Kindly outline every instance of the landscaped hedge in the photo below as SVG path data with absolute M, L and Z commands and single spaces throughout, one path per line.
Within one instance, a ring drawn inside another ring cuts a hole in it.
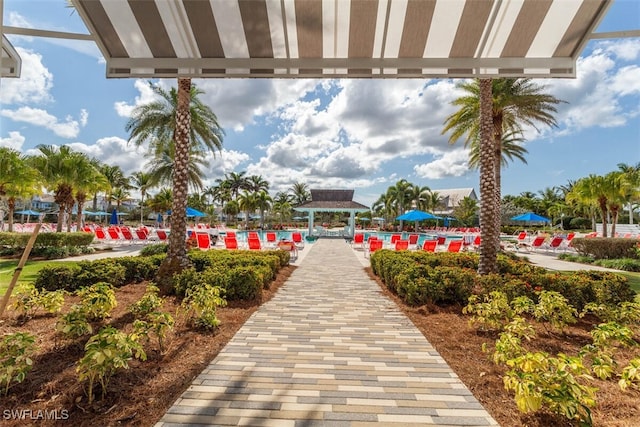
M 582 255 L 593 257 L 595 259 L 616 259 L 627 258 L 636 259 L 640 257 L 638 249 L 638 239 L 616 238 L 574 238 L 572 241 L 572 246 L 576 251 Z
M 193 267 L 174 277 L 174 289 L 176 294 L 184 296 L 186 289 L 201 284 L 208 284 L 225 289 L 225 298 L 229 300 L 252 300 L 260 297 L 262 288 L 267 288 L 280 269 L 289 262 L 290 252 L 280 250 L 259 252 L 253 251 L 202 251 L 197 250 L 187 253 Z M 48 266 L 43 267 L 36 277 L 35 286 L 40 289 L 53 290 L 61 289 L 72 291 L 101 282 L 106 282 L 115 287 L 119 287 L 126 283 L 134 283 L 146 280 L 153 280 L 162 261 L 167 257 L 163 252 L 150 256 L 120 257 Z
M 34 248 L 41 247 L 76 247 L 87 246 L 91 244 L 94 238 L 92 233 L 79 232 L 69 233 L 64 232 L 60 233 L 46 232 L 48 233 L 39 233 L 34 244 Z M 23 249 L 26 247 L 31 235 L 30 233 L 0 232 L 0 247 L 19 248 Z
M 380 277 L 388 288 L 399 295 L 409 305 L 435 304 L 446 305 L 453 304 L 466 305 L 471 294 L 487 295 L 493 291 L 502 291 L 511 299 L 525 295 L 537 302 L 537 292 L 543 290 L 560 292 L 571 305 L 580 310 L 589 302 L 605 304 L 617 304 L 624 301 L 633 301 L 635 293 L 630 287 L 626 278 L 614 273 L 594 271 L 581 271 L 569 273 L 550 272 L 543 268 L 534 266 L 523 260 L 500 254 L 498 258 L 498 273 L 480 276 L 476 274 L 479 258 L 478 254 L 464 253 L 438 253 L 380 250 L 371 255 L 371 264 L 373 273 Z

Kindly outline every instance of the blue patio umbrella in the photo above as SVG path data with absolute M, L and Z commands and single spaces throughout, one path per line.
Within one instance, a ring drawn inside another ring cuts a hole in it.
M 411 210 L 401 215 L 396 218 L 397 220 L 410 221 L 420 221 L 430 219 L 439 219 L 441 218 L 430 213 L 418 210 Z
M 186 216 L 189 217 L 205 217 L 207 214 L 190 207 L 186 207 Z M 168 210 L 166 214 L 171 215 L 172 210 Z
M 528 212 L 523 214 L 512 217 L 511 220 L 515 221 L 534 222 L 543 222 L 548 223 L 552 221 L 548 218 L 544 217 L 534 213 L 535 212 Z
M 16 211 L 13 213 L 20 215 L 34 216 L 38 216 L 40 213 L 40 212 L 28 209 L 26 210 L 22 210 Z
M 109 224 L 114 225 L 120 224 L 119 223 L 118 214 L 116 209 L 114 208 L 111 214 Z

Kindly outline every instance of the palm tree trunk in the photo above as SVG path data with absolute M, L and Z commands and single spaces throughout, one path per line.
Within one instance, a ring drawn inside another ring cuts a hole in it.
M 178 99 L 176 111 L 176 127 L 174 136 L 175 150 L 175 156 L 173 178 L 173 195 L 171 229 L 167 256 L 161 265 L 158 274 L 158 285 L 162 293 L 167 294 L 172 293 L 171 282 L 171 277 L 175 274 L 180 272 L 190 265 L 186 252 L 186 233 L 187 223 L 186 212 L 188 188 L 189 136 L 191 123 L 190 106 L 191 78 L 178 78 Z
M 492 79 L 480 79 L 480 136 L 481 140 L 480 155 L 480 188 L 481 200 L 480 217 L 481 235 L 480 256 L 478 274 L 489 274 L 497 271 L 497 248 L 495 242 L 499 240 L 499 234 L 496 230 L 496 207 L 495 196 L 496 192 L 495 183 L 495 162 L 500 160 L 495 158 L 495 145 L 493 128 L 492 105 Z
M 15 210 L 15 203 L 16 201 L 14 197 L 10 197 L 7 201 L 8 211 L 8 232 L 13 232 L 13 228 L 14 223 L 13 218 Z M 1 228 L 0 231 L 4 231 Z

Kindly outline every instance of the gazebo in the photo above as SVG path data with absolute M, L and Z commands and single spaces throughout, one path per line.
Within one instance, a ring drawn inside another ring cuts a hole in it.
M 348 212 L 350 216 L 349 219 L 349 228 L 348 232 L 341 235 L 344 237 L 353 237 L 355 226 L 355 214 L 358 212 L 368 212 L 370 208 L 353 200 L 354 190 L 342 189 L 311 189 L 311 201 L 302 204 L 293 208 L 295 211 L 308 213 L 308 231 L 311 236 L 313 232 L 314 218 L 314 212 Z

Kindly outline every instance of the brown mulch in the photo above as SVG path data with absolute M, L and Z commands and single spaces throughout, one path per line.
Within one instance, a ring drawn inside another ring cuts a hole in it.
M 296 267 L 290 266 L 282 270 L 268 291 L 264 289 L 261 302 L 238 303 L 219 309 L 218 315 L 222 325 L 214 332 L 205 332 L 188 326 L 185 318 L 177 313 L 179 301 L 171 297 L 166 299 L 163 310 L 172 313 L 176 321 L 175 329 L 167 340 L 165 354 L 160 354 L 154 342 L 145 346 L 148 358 L 146 362 L 132 361 L 129 370 L 121 370 L 110 380 L 106 395 L 101 400 L 98 386 L 96 403 L 88 404 L 83 384 L 78 382 L 75 370 L 77 361 L 83 356 L 85 339 L 69 341 L 57 339 L 54 329 L 57 316 L 41 314 L 24 322 L 10 308 L 0 322 L 0 335 L 21 330 L 37 335 L 38 351 L 33 368 L 24 383 L 13 386 L 6 397 L 0 397 L 0 425 L 17 426 L 33 425 L 42 426 L 66 425 L 81 426 L 153 426 L 198 374 L 205 368 L 261 303 L 269 300 Z M 496 336 L 479 333 L 468 325 L 468 317 L 460 315 L 460 307 L 405 307 L 375 276 L 370 276 L 380 284 L 381 292 L 393 299 L 440 353 L 476 397 L 502 426 L 542 427 L 571 425 L 561 418 L 545 413 L 526 415 L 519 413 L 512 396 L 503 388 L 502 377 L 505 369 L 490 362 L 490 355 L 481 351 L 482 343 L 491 344 Z M 609 427 L 640 426 L 640 391 L 621 392 L 614 381 L 594 380 L 595 386 L 600 389 L 597 395 L 598 405 L 594 410 L 594 425 Z M 538 328 L 537 349 L 554 354 L 560 351 L 575 355 L 579 347 L 590 341 L 589 331 L 594 323 L 594 319 L 583 320 L 567 328 L 565 335 L 553 336 Z M 126 330 L 130 329 L 133 319 L 126 308 L 144 294 L 145 283 L 123 286 L 117 290 L 118 306 L 104 323 Z M 24 420 L 8 419 L 6 410 L 31 411 Z M 623 350 L 620 355 L 621 364 L 632 357 L 632 350 Z M 76 301 L 74 297 L 67 297 L 64 312 Z M 43 420 L 47 416 L 58 416 L 57 420 Z M 93 324 L 95 332 L 103 324 Z

